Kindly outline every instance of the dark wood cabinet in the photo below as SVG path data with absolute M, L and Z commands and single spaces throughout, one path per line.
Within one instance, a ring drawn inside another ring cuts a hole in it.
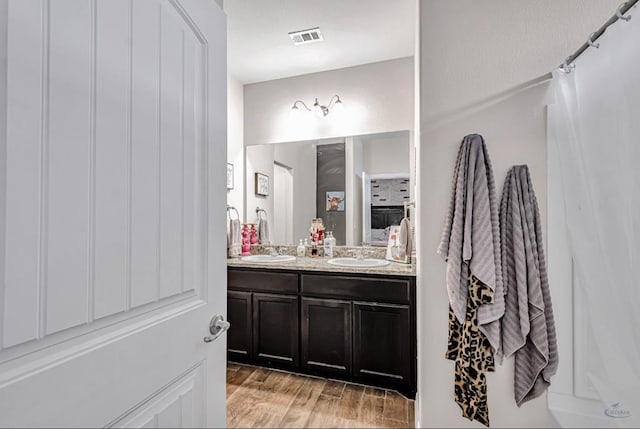
M 251 357 L 252 337 L 252 295 L 250 292 L 236 291 L 229 290 L 227 302 L 227 319 L 231 325 L 228 332 L 228 350 L 229 358 L 247 362 Z
M 318 370 L 322 372 L 350 375 L 352 366 L 352 302 L 329 299 L 308 298 L 302 297 L 301 302 L 302 319 L 301 324 L 301 343 L 302 367 L 312 371 Z
M 339 378 L 377 386 L 396 389 L 409 397 L 415 396 L 416 381 L 415 277 L 398 276 L 264 269 L 263 268 L 229 268 L 228 285 L 228 319 L 231 324 L 228 339 L 229 360 L 282 368 L 316 375 Z
M 280 366 L 295 367 L 298 363 L 299 333 L 298 296 L 257 293 L 253 293 L 253 345 L 254 357 L 256 361 Z
M 392 225 L 399 225 L 404 215 L 404 209 L 402 205 L 398 206 L 371 206 L 371 228 L 378 229 L 384 229 Z
M 380 382 L 384 384 L 399 384 L 410 385 L 413 370 L 411 349 L 412 343 L 411 338 L 413 331 L 411 324 L 410 306 L 359 302 L 353 302 L 354 324 L 354 337 L 353 341 L 354 357 L 354 376 L 364 381 Z

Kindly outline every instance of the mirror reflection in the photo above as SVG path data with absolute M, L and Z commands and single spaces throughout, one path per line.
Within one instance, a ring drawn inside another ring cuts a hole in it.
M 410 165 L 410 138 L 409 131 L 394 132 L 307 141 L 247 146 L 246 151 L 246 185 L 245 194 L 248 220 L 257 217 L 257 209 L 266 211 L 270 223 L 269 240 L 272 245 L 293 245 L 308 237 L 312 219 L 321 218 L 326 232 L 332 231 L 338 245 L 358 246 L 362 245 L 387 246 L 390 226 L 399 224 L 404 214 L 404 203 L 412 200 L 413 182 Z M 268 191 L 265 196 L 265 180 Z

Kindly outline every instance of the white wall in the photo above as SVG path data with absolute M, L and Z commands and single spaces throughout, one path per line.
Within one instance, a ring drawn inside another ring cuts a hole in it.
M 588 36 L 614 14 L 621 1 L 617 0 L 523 0 L 519 1 L 503 0 L 491 0 L 479 2 L 471 0 L 460 0 L 441 2 L 434 0 L 421 0 L 420 5 L 430 16 L 422 15 L 421 30 L 423 46 L 423 60 L 429 71 L 428 83 L 422 88 L 422 99 L 423 115 L 446 115 L 472 103 L 485 100 L 551 71 L 586 40 Z
M 394 133 L 377 136 L 364 136 L 355 138 L 363 144 L 363 167 L 365 172 L 371 175 L 389 173 L 406 173 L 409 177 L 410 169 L 410 157 L 411 159 L 409 132 L 404 132 L 400 133 Z
M 244 96 L 243 85 L 229 75 L 228 80 L 228 108 L 227 119 L 228 123 L 227 146 L 227 162 L 234 164 L 234 188 L 227 191 L 227 204 L 231 205 L 237 208 L 240 214 L 240 219 L 244 219 L 244 129 L 243 112 Z
M 414 123 L 414 76 L 413 57 L 405 58 L 270 81 L 245 85 L 244 101 L 245 145 L 306 140 L 404 130 L 412 130 Z M 303 100 L 310 108 L 317 96 L 321 104 L 326 104 L 334 94 L 338 94 L 343 101 L 345 109 L 341 116 L 331 113 L 322 119 L 310 114 L 306 119 L 293 119 L 290 114 L 290 108 L 296 100 Z
M 345 140 L 345 195 L 346 199 L 345 204 L 346 226 L 346 245 L 359 246 L 363 241 L 363 228 L 362 223 L 363 219 L 362 180 L 362 172 L 365 171 L 364 166 L 363 142 L 359 139 L 354 137 L 347 137 Z
M 293 199 L 294 203 L 293 236 L 294 243 L 272 243 L 276 244 L 297 244 L 299 239 L 307 238 L 311 219 L 315 218 L 316 208 L 316 156 L 315 147 L 309 141 L 283 144 L 263 145 L 256 145 L 245 148 L 247 154 L 246 161 L 246 222 L 256 222 L 256 206 L 265 209 L 268 214 L 270 225 L 277 220 L 273 218 L 274 172 L 274 161 L 291 168 L 293 175 Z M 270 176 L 270 186 L 269 195 L 265 197 L 255 195 L 254 175 L 256 171 Z
M 435 252 L 440 238 L 442 225 L 450 195 L 450 182 L 460 141 L 464 135 L 477 132 L 484 136 L 491 157 L 499 195 L 508 169 L 515 164 L 527 163 L 530 168 L 543 219 L 546 226 L 546 156 L 545 109 L 547 84 L 545 83 L 483 110 L 433 130 L 422 130 L 421 186 L 418 197 L 422 218 L 430 219 L 420 224 L 420 253 L 421 321 L 419 325 L 421 345 L 420 384 L 421 424 L 431 426 L 473 426 L 461 417 L 459 408 L 453 401 L 453 362 L 443 358 L 447 342 L 447 296 L 445 284 L 445 263 Z M 493 373 L 488 375 L 489 403 L 492 426 L 542 427 L 546 425 L 546 401 L 544 396 L 517 408 L 513 399 L 513 361 L 509 359 Z
M 245 221 L 248 223 L 256 223 L 257 219 L 256 214 L 256 208 L 259 207 L 267 211 L 269 218 L 273 213 L 273 183 L 274 173 L 273 169 L 274 161 L 274 145 L 259 145 L 246 148 L 246 164 L 245 162 L 246 182 L 245 207 L 246 207 Z M 266 174 L 270 179 L 268 196 L 260 196 L 255 194 L 255 172 Z
M 523 1 L 489 0 L 478 2 L 471 0 L 449 1 L 423 0 L 419 3 L 419 55 L 420 123 L 417 167 L 419 188 L 417 237 L 418 255 L 418 344 L 419 348 L 417 422 L 421 427 L 478 427 L 462 417 L 459 407 L 453 402 L 453 363 L 444 359 L 447 340 L 447 298 L 445 286 L 445 263 L 435 252 L 440 238 L 441 228 L 449 198 L 450 185 L 458 145 L 465 134 L 477 132 L 484 136 L 491 156 L 499 193 L 507 170 L 513 163 L 527 163 L 530 168 L 545 228 L 547 199 L 546 164 L 546 82 L 525 90 L 526 83 L 549 72 L 578 46 L 616 10 L 617 1 L 583 0 L 568 0 L 561 2 L 550 0 Z M 509 359 L 493 373 L 488 375 L 490 417 L 492 427 L 543 427 L 547 425 L 547 409 L 545 395 L 517 408 L 513 398 L 513 360 Z M 556 319 L 569 317 L 559 305 L 554 305 Z M 564 286 L 551 284 L 552 289 Z
M 289 244 L 298 244 L 299 240 L 309 237 L 309 228 L 312 220 L 316 215 L 316 151 L 314 145 L 307 142 L 300 143 L 278 144 L 274 145 L 274 160 L 291 168 L 293 175 L 293 243 Z

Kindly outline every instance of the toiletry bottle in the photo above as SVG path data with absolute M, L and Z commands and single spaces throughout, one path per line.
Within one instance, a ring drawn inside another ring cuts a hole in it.
M 330 245 L 331 247 L 331 251 L 332 257 L 336 255 L 334 255 L 336 243 L 336 239 L 331 231 L 331 241 Z
M 297 247 L 297 257 L 305 257 L 306 251 L 306 247 L 303 243 L 302 239 L 300 239 L 299 244 Z
M 334 240 L 333 236 L 332 231 L 328 231 L 326 236 L 324 240 L 324 256 L 328 258 L 332 258 L 333 256 L 333 240 Z
M 335 249 L 334 249 L 336 245 L 336 239 L 333 234 L 333 232 L 331 232 L 330 235 L 330 242 L 331 256 L 334 257 L 335 255 Z

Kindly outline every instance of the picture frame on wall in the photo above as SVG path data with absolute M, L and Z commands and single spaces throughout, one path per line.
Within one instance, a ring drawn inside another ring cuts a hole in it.
M 255 194 L 261 196 L 269 196 L 269 176 L 265 174 L 256 172 L 255 175 Z
M 230 190 L 234 188 L 234 165 L 231 163 L 227 163 L 227 190 Z
M 326 191 L 326 212 L 333 211 L 339 211 L 343 212 L 345 209 L 345 191 Z

